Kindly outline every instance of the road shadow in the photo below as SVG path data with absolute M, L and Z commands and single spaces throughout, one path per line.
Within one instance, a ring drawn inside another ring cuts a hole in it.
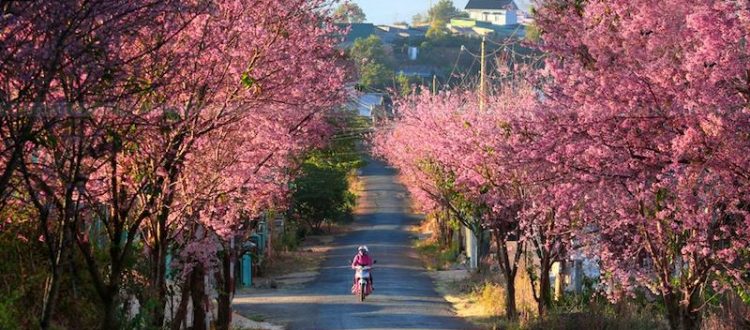
M 471 325 L 454 316 L 451 306 L 435 291 L 433 282 L 422 267 L 412 244 L 414 236 L 408 229 L 421 219 L 410 212 L 408 195 L 403 187 L 395 181 L 396 170 L 387 166 L 378 160 L 368 159 L 368 165 L 361 170 L 364 188 L 352 230 L 345 235 L 336 238 L 331 242 L 317 277 L 303 289 L 281 290 L 236 298 L 235 306 L 240 312 L 259 313 L 268 316 L 268 320 L 287 325 L 289 329 L 472 329 Z M 372 257 L 378 261 L 372 272 L 376 292 L 361 304 L 350 291 L 354 273 L 350 265 L 359 245 L 368 245 Z

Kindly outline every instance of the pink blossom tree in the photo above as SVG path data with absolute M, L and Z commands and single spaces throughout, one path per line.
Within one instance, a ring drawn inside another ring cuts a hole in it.
M 163 326 L 167 248 L 181 228 L 198 222 L 226 239 L 239 229 L 232 223 L 220 226 L 215 221 L 223 213 L 222 221 L 240 221 L 237 216 L 252 210 L 250 216 L 286 194 L 282 179 L 292 154 L 320 141 L 327 131 L 320 129 L 324 114 L 341 100 L 344 75 L 339 62 L 338 32 L 326 16 L 325 1 L 280 2 L 269 0 L 141 2 L 102 1 L 24 2 L 3 4 L 2 40 L 3 45 L 2 88 L 2 175 L 0 197 L 20 188 L 38 210 L 40 230 L 49 249 L 55 288 L 59 255 L 75 246 L 85 262 L 96 293 L 101 301 L 104 328 L 115 324 L 129 261 L 136 256 L 136 241 L 143 239 L 152 262 L 147 284 L 158 305 L 153 312 L 155 326 Z M 24 107 L 30 102 L 35 109 L 65 101 L 65 115 L 45 117 Z M 199 158 L 213 152 L 227 157 L 212 165 Z M 214 182 L 195 180 L 186 170 L 221 180 Z M 229 205 L 219 195 L 235 197 Z M 186 205 L 190 213 L 172 211 Z M 191 215 L 192 224 L 178 215 Z M 48 320 L 52 305 L 42 314 Z M 100 233 L 91 229 L 101 225 Z M 50 301 L 55 301 L 53 288 Z
M 255 227 L 255 220 L 263 216 L 265 212 L 286 209 L 289 191 L 288 184 L 300 154 L 312 147 L 321 145 L 329 132 L 322 113 L 309 117 L 303 112 L 298 113 L 298 119 L 287 115 L 285 122 L 278 119 L 281 109 L 272 106 L 266 112 L 249 116 L 244 120 L 213 132 L 196 149 L 188 159 L 184 173 L 178 183 L 178 194 L 174 206 L 183 211 L 173 211 L 171 222 L 177 223 L 174 234 L 189 238 L 194 233 L 182 231 L 186 222 L 194 222 L 209 233 L 210 239 L 195 241 L 188 239 L 186 244 L 207 249 L 206 244 L 214 245 L 215 254 L 202 254 L 203 258 L 196 258 L 187 249 L 176 260 L 189 267 L 199 267 L 202 271 L 215 274 L 218 294 L 218 328 L 228 329 L 231 323 L 231 303 L 234 292 L 235 279 L 232 270 L 238 262 L 242 248 L 241 243 L 247 240 Z M 255 129 L 246 129 L 251 123 Z M 193 263 L 185 261 L 196 259 Z
M 67 262 L 85 205 L 82 201 L 88 177 L 95 169 L 96 149 L 100 149 L 105 126 L 115 126 L 123 122 L 112 110 L 112 105 L 132 94 L 133 90 L 122 84 L 145 59 L 146 54 L 161 46 L 159 42 L 149 47 L 132 47 L 145 31 L 158 32 L 166 27 L 153 23 L 176 9 L 178 5 L 151 1 L 103 1 L 11 2 L 3 4 L 3 19 L 0 25 L 3 62 L 0 66 L 2 111 L 0 125 L 3 142 L 0 153 L 0 208 L 4 206 L 5 194 L 12 189 L 18 202 L 34 206 L 41 241 L 46 247 L 50 269 L 44 292 L 40 322 L 42 328 L 49 327 L 59 290 L 63 262 Z
M 481 243 L 481 232 L 488 229 L 493 233 L 499 265 L 505 279 L 506 291 L 506 314 L 510 317 L 516 316 L 515 280 L 526 245 L 532 245 L 541 263 L 538 276 L 547 288 L 540 291 L 540 312 L 550 304 L 549 273 L 552 263 L 564 253 L 568 231 L 562 228 L 568 223 L 556 217 L 553 187 L 557 181 L 552 177 L 556 169 L 549 165 L 537 150 L 537 138 L 544 129 L 544 121 L 537 120 L 537 96 L 527 84 L 519 82 L 505 88 L 495 96 L 488 98 L 485 108 L 480 109 L 476 93 L 447 93 L 435 96 L 425 93 L 403 103 L 398 107 L 397 120 L 389 127 L 383 128 L 374 140 L 375 150 L 400 169 L 407 186 L 426 211 L 445 208 L 476 233 Z
M 645 288 L 661 296 L 666 306 L 668 320 L 672 329 L 697 329 L 700 325 L 705 293 L 713 279 L 714 290 L 721 290 L 723 285 L 746 288 L 748 265 L 745 249 L 750 242 L 748 204 L 750 156 L 738 150 L 748 150 L 750 77 L 747 39 L 750 21 L 746 3 L 734 1 L 663 1 L 658 3 L 643 1 L 545 1 L 540 3 L 536 22 L 542 30 L 541 46 L 548 54 L 547 69 L 554 81 L 548 90 L 550 112 L 562 120 L 549 132 L 547 141 L 556 163 L 576 172 L 575 184 L 586 185 L 587 222 L 597 230 L 593 238 L 611 282 L 619 292 Z
M 160 195 L 156 198 L 145 225 L 152 266 L 151 283 L 158 305 L 155 311 L 155 323 L 161 323 L 166 295 L 165 279 L 167 250 L 174 235 L 179 233 L 183 222 L 192 219 L 217 235 L 218 243 L 228 247 L 232 238 L 243 233 L 232 232 L 242 219 L 253 218 L 271 201 L 287 193 L 281 175 L 293 154 L 321 139 L 312 135 L 326 133 L 317 129 L 324 114 L 342 100 L 344 73 L 339 62 L 340 52 L 335 48 L 339 34 L 323 9 L 326 1 L 298 1 L 292 4 L 270 1 L 234 1 L 217 4 L 193 22 L 168 50 L 166 66 L 181 68 L 170 73 L 175 84 L 167 86 L 162 93 L 167 121 L 160 124 L 151 141 L 143 145 L 149 157 L 136 159 L 139 167 L 148 168 L 154 173 L 149 184 L 159 187 Z M 140 191 L 140 198 L 147 201 L 152 192 Z M 173 211 L 184 205 L 188 214 Z M 223 299 L 223 311 L 230 307 L 227 299 Z M 185 172 L 202 175 L 200 181 Z

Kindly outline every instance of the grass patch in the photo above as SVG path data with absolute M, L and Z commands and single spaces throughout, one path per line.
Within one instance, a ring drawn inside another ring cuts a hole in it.
M 614 305 L 607 303 L 601 303 L 597 302 L 596 305 L 591 305 L 587 310 L 580 312 L 570 312 L 566 313 L 554 312 L 542 319 L 532 319 L 518 329 L 541 330 L 576 330 L 581 329 L 606 330 L 665 330 L 669 329 L 668 325 L 661 315 L 652 313 L 647 311 L 640 311 L 634 306 L 628 303 Z
M 438 290 L 452 304 L 457 315 L 473 323 L 477 329 L 538 330 L 577 330 L 581 329 L 594 330 L 666 330 L 668 327 L 657 304 L 643 301 L 631 301 L 614 304 L 599 296 L 567 295 L 563 300 L 555 302 L 549 314 L 543 318 L 538 317 L 536 310 L 536 303 L 532 296 L 531 287 L 526 274 L 520 269 L 516 281 L 516 302 L 520 317 L 516 320 L 508 320 L 505 316 L 505 287 L 499 274 L 484 270 L 484 273 L 471 274 L 467 279 L 457 281 L 453 280 L 445 281 L 438 280 Z
M 293 273 L 312 271 L 316 271 L 324 258 L 324 254 L 310 250 L 301 249 L 296 251 L 277 252 L 271 260 L 270 258 L 265 268 L 264 277 L 273 277 L 285 275 Z
M 433 240 L 416 240 L 414 245 L 427 270 L 442 270 L 451 269 L 454 264 L 456 263 L 459 252 L 458 243 L 454 244 L 450 247 L 443 247 L 437 242 Z

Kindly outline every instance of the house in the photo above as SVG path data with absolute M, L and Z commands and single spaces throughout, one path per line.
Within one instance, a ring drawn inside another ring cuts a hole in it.
M 402 75 L 409 77 L 413 77 L 425 79 L 432 79 L 433 75 L 437 75 L 438 69 L 432 66 L 422 65 L 405 65 L 400 67 L 396 71 L 397 74 Z
M 348 29 L 348 33 L 344 37 L 344 41 L 338 46 L 341 48 L 348 48 L 352 46 L 356 39 L 365 39 L 372 35 L 378 36 L 384 44 L 391 44 L 398 40 L 420 38 L 425 36 L 427 30 L 416 27 L 411 27 L 405 24 L 383 25 L 375 25 L 371 23 L 337 23 L 338 28 Z
M 410 39 L 425 38 L 426 32 L 420 29 L 413 28 L 408 25 L 404 24 L 394 24 L 392 25 L 378 25 L 374 33 L 386 44 L 390 44 L 400 40 L 406 40 Z
M 453 18 L 447 26 L 450 31 L 455 34 L 471 37 L 487 36 L 499 39 L 513 38 L 518 39 L 524 39 L 526 26 L 518 24 L 495 25 L 490 22 L 469 18 Z
M 453 18 L 447 26 L 447 28 L 453 33 L 459 35 L 470 37 L 492 36 L 494 33 L 494 25 L 489 22 L 474 19 L 458 18 Z
M 386 44 L 391 44 L 398 40 L 402 39 L 398 32 L 388 27 L 389 26 L 380 25 L 375 28 L 375 35 L 379 37 L 382 42 Z
M 385 106 L 385 98 L 384 94 L 380 93 L 366 93 L 356 96 L 353 105 L 357 112 L 358 116 L 369 117 L 374 117 L 374 113 Z
M 348 29 L 348 33 L 344 36 L 344 40 L 339 45 L 340 48 L 348 48 L 352 46 L 357 39 L 361 38 L 365 39 L 372 35 L 376 34 L 377 29 L 375 25 L 371 23 L 336 23 L 339 27 L 344 29 Z
M 510 25 L 519 23 L 517 15 L 518 7 L 514 0 L 469 0 L 464 10 L 469 14 L 470 18 L 481 21 L 489 22 L 496 25 Z
M 423 29 L 418 29 L 410 26 L 406 24 L 393 24 L 391 25 L 378 25 L 378 28 L 384 32 L 391 33 L 400 38 L 408 39 L 409 38 L 421 38 L 425 37 L 426 33 Z
M 466 11 L 472 19 L 489 22 L 495 25 L 511 25 L 518 24 L 527 25 L 533 22 L 532 13 L 532 0 L 470 0 L 465 8 Z

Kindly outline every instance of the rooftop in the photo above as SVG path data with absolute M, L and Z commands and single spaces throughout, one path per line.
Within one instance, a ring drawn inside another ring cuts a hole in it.
M 480 10 L 485 9 L 492 9 L 496 10 L 507 9 L 514 9 L 516 6 L 513 0 L 470 0 L 467 4 L 465 8 L 467 10 L 476 9 Z
M 345 39 L 344 43 L 350 43 L 354 42 L 357 38 L 366 38 L 375 33 L 376 28 L 374 24 L 370 23 L 338 23 L 339 27 L 350 28 L 350 29 Z

